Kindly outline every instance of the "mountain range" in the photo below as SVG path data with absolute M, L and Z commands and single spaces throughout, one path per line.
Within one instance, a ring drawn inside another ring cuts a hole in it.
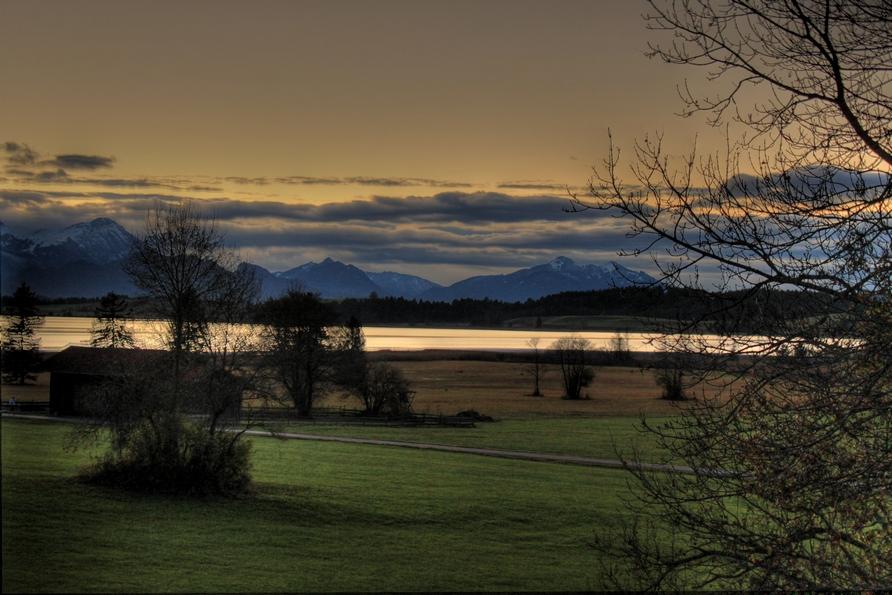
M 138 291 L 121 267 L 134 238 L 128 231 L 111 219 L 100 218 L 89 222 L 80 223 L 58 230 L 39 230 L 26 235 L 14 235 L 0 222 L 0 290 L 5 295 L 10 295 L 22 281 L 26 281 L 38 294 L 49 298 L 74 296 L 95 297 L 111 291 L 135 296 Z
M 364 298 L 372 294 L 435 301 L 450 301 L 463 298 L 490 299 L 512 302 L 534 299 L 559 292 L 594 290 L 656 282 L 648 273 L 629 269 L 617 263 L 579 265 L 567 257 L 559 257 L 547 263 L 518 270 L 509 274 L 474 276 L 445 287 L 421 277 L 395 272 L 367 272 L 355 266 L 327 258 L 320 262 L 311 262 L 280 272 L 273 272 L 253 263 L 241 263 L 240 268 L 252 271 L 258 281 L 262 298 L 275 297 L 292 288 L 311 291 L 329 299 Z M 8 296 L 22 281 L 26 281 L 39 294 L 49 298 L 74 296 L 97 297 L 111 291 L 132 295 L 139 293 L 120 267 L 135 237 L 112 219 L 101 218 L 56 230 L 41 230 L 28 234 L 14 234 L 0 222 L 0 278 L 0 291 Z

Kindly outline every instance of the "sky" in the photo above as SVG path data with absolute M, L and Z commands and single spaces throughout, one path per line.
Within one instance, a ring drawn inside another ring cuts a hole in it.
M 112 217 L 136 234 L 153 204 L 191 199 L 215 219 L 243 259 L 277 271 L 329 256 L 373 271 L 388 270 L 417 274 L 445 284 L 471 275 L 507 272 L 564 255 L 583 263 L 617 260 L 617 250 L 631 246 L 625 222 L 600 212 L 567 213 L 568 192 L 584 192 L 593 165 L 604 159 L 609 128 L 619 146 L 629 148 L 635 138 L 662 131 L 669 152 L 687 152 L 693 143 L 707 150 L 723 145 L 723 131 L 708 128 L 702 119 L 682 119 L 676 87 L 688 78 L 696 82 L 705 74 L 651 61 L 644 54 L 648 42 L 660 39 L 643 24 L 647 4 L 633 0 L 471 1 L 286 1 L 228 2 L 3 0 L 0 13 L 0 219 L 15 232 L 60 227 L 101 216 Z M 648 259 L 625 259 L 624 265 L 653 271 Z

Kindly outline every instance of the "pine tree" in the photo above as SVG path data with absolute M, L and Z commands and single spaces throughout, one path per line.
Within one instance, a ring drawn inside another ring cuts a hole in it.
M 3 329 L 0 347 L 2 354 L 2 381 L 22 385 L 37 378 L 34 373 L 40 361 L 39 348 L 39 340 L 35 333 L 35 328 L 44 321 L 37 308 L 37 296 L 24 281 L 15 291 L 6 312 L 10 319 Z
M 130 348 L 134 347 L 134 339 L 124 323 L 124 317 L 130 313 L 130 309 L 124 296 L 110 292 L 100 300 L 99 306 L 94 311 L 96 320 L 91 331 L 91 343 L 92 347 Z

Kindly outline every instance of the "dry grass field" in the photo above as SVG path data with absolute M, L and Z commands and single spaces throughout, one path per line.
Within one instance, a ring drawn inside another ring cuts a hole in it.
M 659 398 L 661 390 L 656 384 L 653 373 L 636 367 L 595 367 L 595 380 L 584 392 L 590 397 L 586 400 L 570 401 L 562 399 L 561 379 L 558 367 L 553 365 L 544 366 L 541 387 L 544 397 L 531 397 L 532 383 L 529 364 L 501 362 L 456 361 L 400 361 L 392 363 L 405 373 L 416 393 L 414 409 L 419 412 L 446 415 L 469 409 L 497 417 L 528 417 L 532 415 L 563 416 L 636 416 L 642 413 L 657 415 L 671 415 L 679 411 L 673 404 Z M 345 400 L 332 396 L 326 404 L 330 406 L 344 406 Z M 693 394 L 700 395 L 702 390 L 711 391 L 707 388 L 696 388 Z
M 675 405 L 659 398 L 660 390 L 655 381 L 653 372 L 636 367 L 595 366 L 595 380 L 584 392 L 590 398 L 571 402 L 562 398 L 560 370 L 554 365 L 544 365 L 541 383 L 542 397 L 531 397 L 532 383 L 529 364 L 506 362 L 436 360 L 432 361 L 397 361 L 392 363 L 403 371 L 416 392 L 414 408 L 417 412 L 448 415 L 470 409 L 495 417 L 564 416 L 636 416 L 642 413 L 653 415 L 672 415 L 678 411 Z M 40 373 L 35 384 L 22 386 L 2 384 L 2 402 L 14 396 L 18 402 L 45 401 L 49 400 L 49 373 Z M 358 407 L 357 401 L 333 393 L 319 404 L 329 407 Z M 693 392 L 694 396 L 711 393 L 712 389 L 698 386 Z

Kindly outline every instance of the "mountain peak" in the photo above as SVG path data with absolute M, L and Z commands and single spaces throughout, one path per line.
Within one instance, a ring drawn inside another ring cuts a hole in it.
M 109 218 L 104 217 L 96 218 L 89 222 L 89 226 L 94 227 L 104 227 L 108 226 L 113 227 L 121 227 L 117 222 Z
M 547 264 L 552 268 L 559 271 L 571 267 L 575 266 L 575 262 L 571 259 L 564 256 L 560 256 L 555 258 Z
M 123 259 L 129 251 L 134 238 L 130 233 L 116 222 L 108 218 L 98 218 L 91 221 L 77 223 L 61 229 L 49 229 L 36 232 L 28 238 L 33 244 L 33 254 L 56 258 L 57 262 L 83 260 L 98 263 L 108 263 Z
M 631 271 L 617 264 L 610 266 L 596 264 L 578 265 L 568 257 L 560 256 L 547 263 L 519 270 L 503 275 L 478 276 L 460 281 L 448 287 L 431 289 L 422 294 L 422 299 L 430 299 L 440 301 L 449 301 L 460 298 L 492 299 L 510 302 L 515 302 L 538 298 L 566 291 L 591 291 L 640 284 L 650 284 L 655 280 L 643 271 Z

